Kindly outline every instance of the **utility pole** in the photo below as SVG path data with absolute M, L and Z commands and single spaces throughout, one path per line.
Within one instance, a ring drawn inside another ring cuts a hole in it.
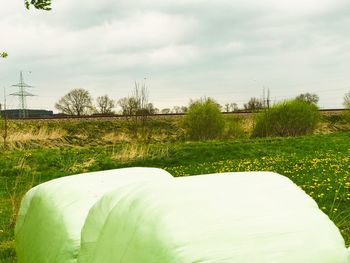
M 270 106 L 270 90 L 268 87 L 267 94 L 267 107 L 269 110 Z
M 19 97 L 19 118 L 26 118 L 27 116 L 27 109 L 26 111 L 27 106 L 26 101 L 26 97 L 31 96 L 36 96 L 26 91 L 26 88 L 31 88 L 34 86 L 27 85 L 23 80 L 23 75 L 21 70 L 20 75 L 20 82 L 17 84 L 11 86 L 15 87 L 19 87 L 19 91 L 11 94 L 10 95 Z
M 6 104 L 6 89 L 4 86 L 4 109 L 3 113 L 5 114 L 3 114 L 4 120 L 4 126 L 3 139 L 4 149 L 8 148 L 7 147 L 7 143 L 8 127 L 7 119 Z
M 263 105 L 262 105 L 265 110 L 266 107 L 266 103 L 265 92 L 265 88 L 263 85 L 263 96 L 262 101 Z

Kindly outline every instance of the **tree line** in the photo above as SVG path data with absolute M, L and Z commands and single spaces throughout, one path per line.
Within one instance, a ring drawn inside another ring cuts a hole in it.
M 105 115 L 119 113 L 123 115 L 140 115 L 138 116 L 146 115 L 176 113 L 184 113 L 188 110 L 186 106 L 174 106 L 171 110 L 170 108 L 160 109 L 156 108 L 153 103 L 149 101 L 149 92 L 147 87 L 143 84 L 135 82 L 135 85 L 130 96 L 122 98 L 118 100 L 114 100 L 106 94 L 102 96 L 97 97 L 94 104 L 92 97 L 88 91 L 84 89 L 73 89 L 61 98 L 55 105 L 55 107 L 60 113 L 70 115 L 78 115 L 76 116 L 95 114 L 101 114 Z M 115 108 L 120 106 L 120 111 L 116 112 Z
M 295 136 L 312 134 L 319 124 L 320 116 L 317 105 L 319 98 L 316 94 L 307 93 L 303 93 L 291 99 L 281 101 L 272 105 L 267 101 L 262 101 L 256 98 L 251 98 L 249 102 L 243 106 L 247 109 L 254 108 L 264 108 L 266 109 L 255 111 L 253 121 L 252 137 Z M 240 133 L 240 127 L 237 119 L 233 121 L 224 118 L 219 104 L 214 100 L 210 98 L 204 98 L 191 103 L 188 111 L 184 118 L 184 127 L 189 138 L 195 140 L 200 140 L 228 138 Z M 344 120 L 350 123 L 350 91 L 344 97 L 344 106 L 348 109 L 344 113 Z M 231 105 L 224 105 L 229 107 Z
M 74 89 L 65 95 L 55 104 L 55 108 L 62 114 L 82 116 L 81 115 L 101 114 L 105 115 L 118 113 L 124 115 L 150 115 L 159 114 L 182 113 L 186 113 L 188 110 L 188 106 L 175 106 L 172 108 L 166 108 L 160 109 L 155 107 L 153 103 L 149 101 L 149 92 L 147 87 L 143 84 L 135 82 L 135 85 L 130 96 L 122 98 L 118 100 L 114 100 L 106 94 L 102 96 L 97 97 L 94 104 L 92 97 L 88 91 L 84 89 Z M 270 107 L 270 103 L 263 99 L 252 97 L 248 102 L 244 104 L 242 109 L 239 108 L 237 103 L 227 103 L 223 105 L 216 103 L 221 112 L 235 112 L 244 110 L 247 111 L 256 111 Z M 319 99 L 318 95 L 311 93 L 304 93 L 297 96 L 296 99 L 317 105 Z M 114 111 L 117 107 L 121 108 L 118 112 Z M 189 106 L 194 102 L 190 101 Z
M 84 89 L 74 89 L 65 95 L 55 104 L 55 108 L 64 114 L 82 116 L 80 115 L 101 114 L 107 115 L 110 114 L 116 114 L 115 109 L 118 105 L 121 109 L 119 113 L 126 115 L 151 115 L 159 113 L 159 109 L 154 107 L 153 103 L 149 102 L 149 96 L 147 87 L 136 82 L 133 90 L 131 96 L 125 97 L 118 100 L 114 100 L 107 95 L 100 96 L 96 98 L 95 104 L 94 105 L 92 97 L 88 91 Z

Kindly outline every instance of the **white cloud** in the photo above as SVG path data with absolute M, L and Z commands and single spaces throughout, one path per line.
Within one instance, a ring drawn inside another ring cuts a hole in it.
M 245 100 L 252 96 L 259 96 L 263 85 L 270 87 L 272 94 L 279 98 L 301 92 L 320 90 L 321 102 L 325 105 L 341 106 L 342 96 L 350 87 L 346 84 L 350 58 L 350 39 L 347 32 L 350 27 L 350 4 L 344 0 L 293 0 L 216 0 L 139 0 L 135 1 L 93 0 L 54 0 L 52 12 L 26 11 L 21 2 L 9 1 L 0 11 L 0 48 L 9 52 L 9 58 L 0 62 L 0 86 L 9 85 L 17 81 L 18 71 L 22 69 L 34 71 L 29 80 L 37 84 L 36 94 L 48 97 L 31 99 L 32 106 L 53 108 L 54 102 L 67 91 L 78 86 L 88 88 L 93 94 L 108 93 L 109 88 L 113 96 L 126 96 L 134 81 L 150 75 L 151 96 L 158 105 L 187 103 L 189 99 L 206 95 L 215 96 L 220 100 Z M 338 99 L 323 93 L 328 87 L 337 89 Z M 258 80 L 252 85 L 252 78 Z
M 194 46 L 177 46 L 171 45 L 173 46 L 168 46 L 158 49 L 156 49 L 152 51 L 148 54 L 148 61 L 152 64 L 158 64 L 166 66 L 181 65 L 188 63 L 195 59 L 200 55 L 200 51 Z

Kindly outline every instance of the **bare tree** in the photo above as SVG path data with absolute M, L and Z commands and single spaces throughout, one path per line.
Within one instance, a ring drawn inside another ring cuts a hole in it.
M 263 107 L 263 103 L 260 99 L 253 97 L 247 102 L 249 103 L 244 104 L 245 111 L 246 110 L 253 110 L 251 111 L 262 109 Z
M 161 110 L 161 113 L 164 114 L 169 114 L 171 112 L 170 108 L 165 108 Z
M 239 109 L 237 103 L 230 103 L 230 109 L 232 112 L 240 110 Z
M 138 111 L 138 104 L 137 100 L 133 97 L 125 97 L 121 99 L 116 103 L 121 107 L 121 113 L 124 115 L 129 115 L 127 116 L 136 115 Z
M 171 109 L 173 110 L 166 108 L 164 109 L 166 113 L 171 113 L 171 112 L 179 114 L 179 113 L 183 113 L 187 112 L 188 108 L 189 107 L 183 106 L 175 106 Z
M 344 95 L 344 103 L 343 103 L 346 108 L 350 110 L 350 91 Z
M 146 86 L 144 84 L 140 85 L 139 83 L 135 82 L 135 86 L 130 97 L 126 97 L 121 99 L 118 101 L 118 105 L 121 107 L 121 111 L 123 115 L 128 115 L 133 116 L 133 114 L 136 119 L 140 119 L 144 120 L 148 115 L 151 115 L 155 113 L 156 109 L 153 104 L 149 102 L 148 97 L 148 90 Z
M 148 138 L 146 126 L 146 121 L 149 116 L 156 113 L 158 109 L 155 108 L 153 104 L 148 101 L 148 90 L 145 84 L 140 84 L 136 82 L 131 96 L 123 98 L 118 101 L 118 105 L 121 107 L 121 111 L 123 115 L 129 116 L 128 120 L 129 122 L 129 129 L 132 134 L 137 135 L 141 135 L 141 138 Z
M 186 113 L 188 111 L 188 107 L 186 106 L 181 106 L 181 113 Z
M 101 96 L 96 99 L 97 107 L 97 112 L 103 114 L 111 114 L 113 113 L 113 109 L 115 106 L 115 102 L 107 95 L 103 95 L 105 96 Z
M 148 103 L 146 106 L 145 110 L 148 115 L 153 115 L 157 113 L 157 111 L 159 111 L 159 109 L 158 109 L 155 107 L 154 107 L 153 103 Z
M 350 123 L 350 91 L 348 92 L 344 95 L 344 100 L 343 105 L 345 106 L 346 110 L 344 113 L 345 120 L 349 123 Z
M 224 110 L 226 113 L 230 112 L 230 105 L 231 104 L 227 103 L 225 104 L 224 105 Z
M 68 93 L 64 96 L 55 104 L 55 108 L 62 112 L 63 113 L 71 115 L 78 115 L 78 116 L 87 114 L 91 111 L 92 107 L 92 99 L 88 91 L 83 89 L 74 89 Z
M 160 113 L 160 109 L 156 107 L 154 109 L 154 114 L 159 114 Z
M 140 85 L 138 82 L 135 82 L 135 86 L 133 91 L 132 92 L 132 96 L 135 100 L 137 103 L 137 115 L 142 115 L 140 116 L 148 115 L 147 108 L 148 103 L 149 103 L 148 99 L 149 95 L 148 90 L 145 85 L 145 84 Z
M 181 107 L 179 106 L 174 106 L 173 108 L 173 112 L 176 113 L 181 113 Z

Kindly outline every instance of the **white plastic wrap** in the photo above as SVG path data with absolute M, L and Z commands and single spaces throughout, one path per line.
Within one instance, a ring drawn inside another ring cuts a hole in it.
M 174 179 L 171 175 L 164 170 L 152 168 L 126 168 L 99 172 L 89 173 L 65 177 L 53 180 L 37 186 L 30 190 L 23 199 L 19 213 L 15 230 L 16 247 L 18 262 L 23 263 L 40 263 L 44 262 L 53 263 L 70 263 L 76 262 L 80 246 L 80 237 L 82 228 L 89 210 L 101 196 L 111 190 L 118 190 L 129 184 L 136 182 L 144 182 L 150 180 L 160 181 Z
M 177 178 L 170 182 L 128 185 L 123 190 L 109 193 L 99 200 L 91 210 L 82 233 L 84 238 L 84 230 L 94 232 L 96 236 L 86 250 L 81 250 L 80 263 L 110 263 L 114 262 L 137 263 L 181 263 L 204 262 L 257 263 L 348 263 L 349 252 L 345 247 L 344 241 L 338 229 L 333 223 L 318 207 L 314 200 L 287 178 L 273 173 L 249 172 L 251 173 L 231 173 Z M 100 222 L 98 227 L 90 222 Z M 99 212 L 102 214 L 102 221 Z

